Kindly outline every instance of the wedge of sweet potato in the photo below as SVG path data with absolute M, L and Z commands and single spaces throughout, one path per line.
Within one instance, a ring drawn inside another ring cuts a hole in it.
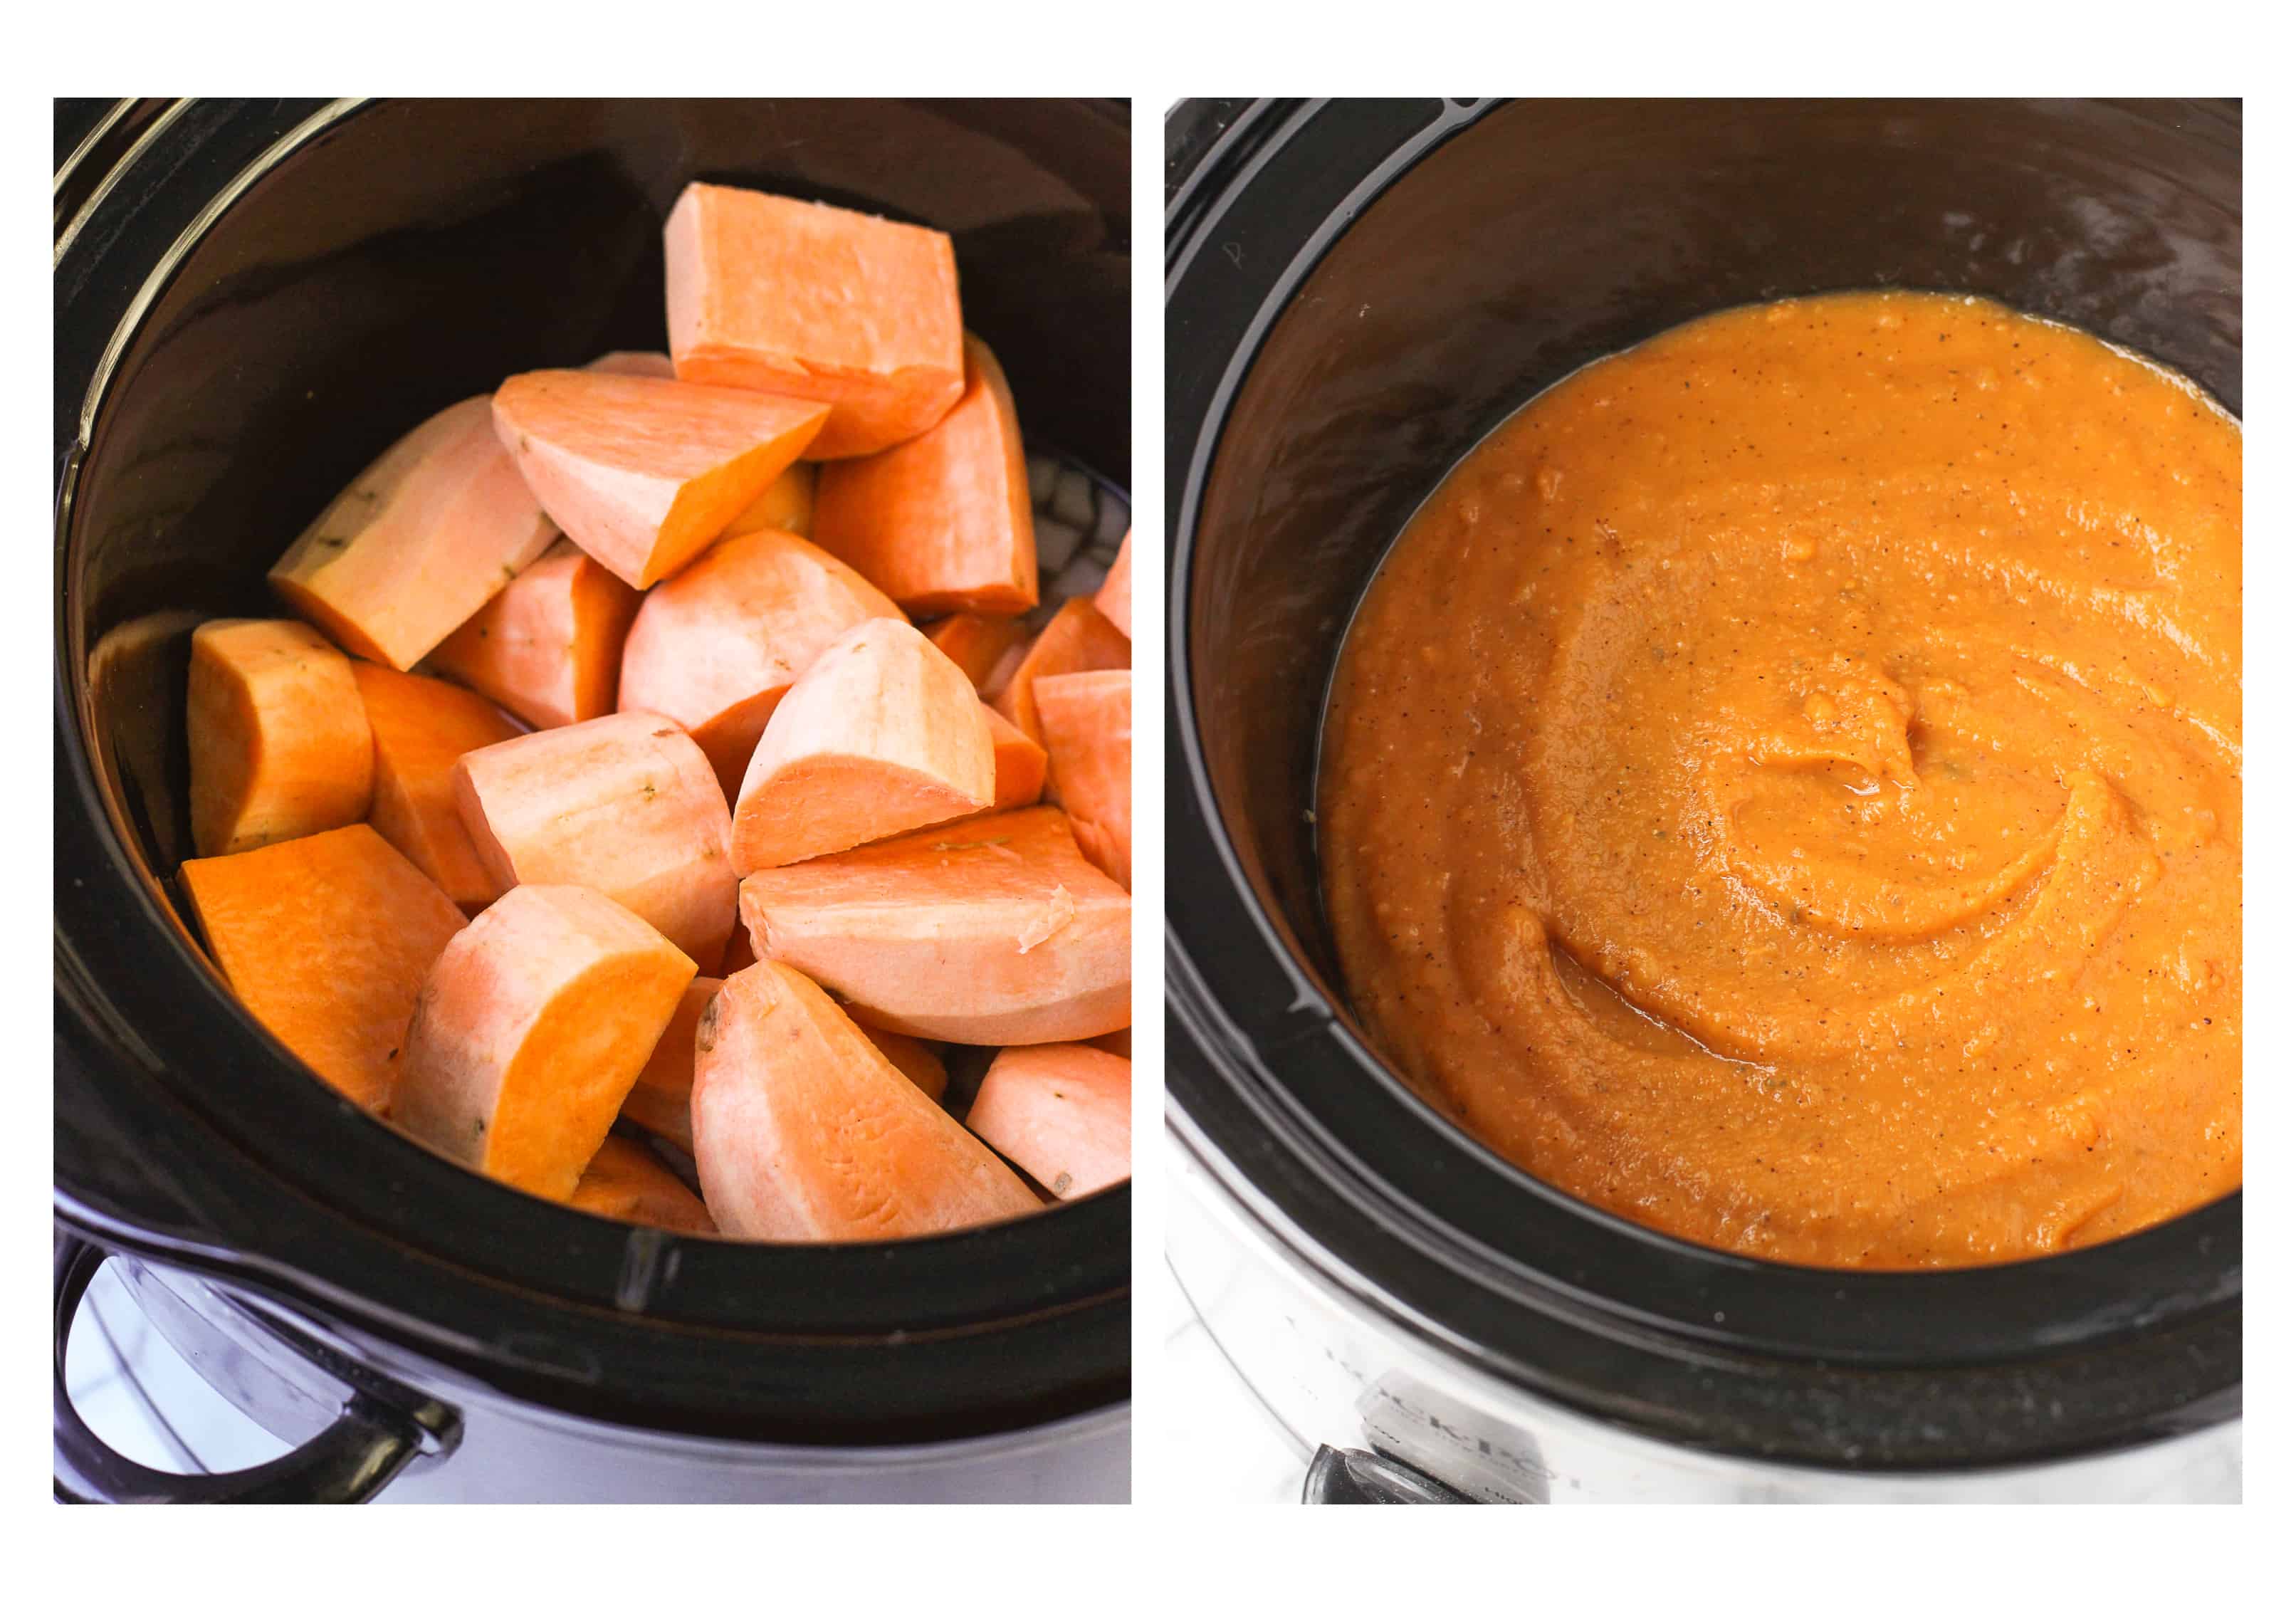
M 537 499 L 568 538 L 625 582 L 642 590 L 676 571 L 712 542 L 790 465 L 818 431 L 827 409 L 819 404 L 750 391 L 613 373 L 551 369 L 506 380 L 492 398 L 496 433 Z
M 1045 740 L 1035 702 L 1034 686 L 1039 678 L 1065 674 L 1130 668 L 1130 642 L 1095 607 L 1090 598 L 1079 596 L 1065 601 L 1042 629 L 990 699 L 993 706 L 1040 745 Z
M 1043 796 L 1047 772 L 1047 755 L 1045 750 L 997 711 L 983 703 L 990 734 L 995 767 L 995 793 L 992 809 L 1004 810 L 1036 805 Z
M 427 665 L 489 698 L 537 728 L 554 727 L 604 715 L 615 710 L 624 640 L 639 605 L 640 595 L 570 541 L 562 540 L 522 572 L 430 653 Z
M 818 470 L 814 464 L 800 462 L 780 475 L 726 528 L 726 538 L 762 529 L 778 529 L 803 538 L 811 535 Z
M 460 817 L 499 889 L 516 884 L 578 884 L 597 890 L 641 917 L 699 964 L 718 962 L 734 924 L 736 879 L 728 857 L 730 821 L 722 793 L 698 747 L 670 720 L 652 713 L 621 713 L 556 729 L 541 731 L 465 754 L 456 765 L 456 793 Z
M 392 446 L 337 497 L 270 570 L 271 584 L 283 600 L 352 654 L 402 670 L 410 669 L 550 546 L 557 533 L 495 433 L 489 397 L 474 397 L 433 416 Z
M 693 963 L 631 912 L 584 886 L 523 884 L 510 891 L 448 942 L 422 985 L 392 1104 L 393 1121 L 441 1154 L 518 1187 L 554 1201 L 570 1198 L 695 973 Z
M 1130 1023 L 1130 900 L 1079 854 L 1065 817 L 1051 808 L 980 816 L 832 856 L 756 873 L 742 882 L 742 914 L 761 957 L 790 965 L 838 992 L 859 1020 L 933 1040 L 998 1045 L 1075 1040 Z
M 466 921 L 442 891 L 371 827 L 359 824 L 234 855 L 187 861 L 180 878 L 201 935 L 236 997 L 288 1049 L 346 1097 L 373 1113 L 390 1106 L 410 1018 L 425 975 Z
M 906 621 L 872 618 L 840 636 L 807 668 L 780 702 L 756 748 L 734 809 L 734 869 L 742 874 L 833 852 L 987 809 L 996 795 L 996 760 L 983 706 L 963 671 Z
M 699 1023 L 693 1105 L 694 1154 L 709 1209 L 726 1234 L 787 1242 L 880 1239 L 971 1227 L 1030 1212 L 1038 1204 L 1023 1182 L 888 1060 L 820 987 L 792 968 L 767 959 L 726 981 Z
M 721 185 L 694 183 L 681 194 L 664 228 L 668 324 L 677 376 L 690 382 L 742 387 L 831 403 L 831 415 L 807 453 L 816 459 L 869 455 L 924 432 L 946 415 L 964 390 L 963 331 L 953 247 L 947 234 L 833 207 Z
M 783 695 L 831 641 L 869 618 L 901 619 L 900 610 L 848 566 L 804 539 L 779 530 L 765 530 L 726 539 L 689 568 L 647 594 L 625 642 L 619 701 L 619 710 L 659 712 L 686 728 L 707 755 L 728 800 L 737 795 L 759 739 Z
M 991 1064 L 966 1117 L 967 1128 L 1060 1198 L 1072 1200 L 1131 1176 L 1131 1064 L 1127 1058 L 1079 1044 L 1046 1044 L 1004 1048 Z
M 1129 891 L 1131 879 L 1131 674 L 1127 670 L 1046 676 L 1034 682 L 1035 701 L 1045 735 L 1048 793 L 1069 815 L 1081 850 L 1089 860 Z
M 203 856 L 217 856 L 346 826 L 366 817 L 371 797 L 373 758 L 367 717 L 348 660 L 303 622 L 271 620 L 217 620 L 193 630 L 185 720 L 191 760 L 190 810 L 194 848 Z
M 693 1072 L 695 1031 L 701 1014 L 719 990 L 721 979 L 699 975 L 692 980 L 620 1108 L 623 1117 L 690 1153 L 693 1148 L 690 1103 Z
M 879 454 L 827 464 L 822 470 L 812 535 L 910 612 L 927 615 L 951 611 L 1012 614 L 1026 612 L 1038 603 L 1037 563 L 1025 454 L 1013 399 L 1000 366 L 983 342 L 966 336 L 966 388 L 955 406 L 927 432 Z
M 493 702 L 454 684 L 358 661 L 350 665 L 373 735 L 374 773 L 369 824 L 439 886 L 469 916 L 492 901 L 496 892 L 492 875 L 478 854 L 459 814 L 455 788 L 455 764 L 464 753 L 520 735 L 520 726 Z
M 568 1203 L 572 1206 L 621 1222 L 709 1236 L 718 1232 L 701 1199 L 643 1146 L 624 1138 L 609 1135 L 591 1159 Z
M 987 694 L 991 676 L 1007 653 L 1028 639 L 1028 625 L 1021 617 L 956 612 L 923 626 L 922 632 L 967 674 L 977 688 Z
M 1115 558 L 1095 599 L 1095 605 L 1128 640 L 1132 634 L 1131 613 L 1131 533 L 1128 530 L 1121 542 Z

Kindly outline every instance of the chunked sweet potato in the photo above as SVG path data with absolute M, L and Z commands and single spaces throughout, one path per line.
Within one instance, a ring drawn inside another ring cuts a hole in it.
M 996 778 L 992 810 L 1005 810 L 1034 805 L 1042 798 L 1047 773 L 1047 752 L 1001 714 L 983 703 L 992 743 Z
M 925 615 L 949 611 L 1013 614 L 1029 612 L 1038 602 L 1037 565 L 1027 466 L 1018 420 L 1002 370 L 986 346 L 969 334 L 965 340 L 966 385 L 958 403 L 928 432 L 876 455 L 829 464 L 822 469 L 812 538 L 849 563 L 906 610 Z
M 1035 700 L 1045 737 L 1048 793 L 1068 813 L 1081 850 L 1097 867 L 1129 891 L 1131 861 L 1131 674 L 1127 669 L 1041 677 L 1034 684 Z
M 718 1232 L 701 1200 L 653 1155 L 635 1141 L 609 1134 L 591 1160 L 568 1202 L 577 1208 L 630 1224 L 713 1236 Z
M 1128 1027 L 1087 1039 L 1081 1044 L 1128 1059 L 1132 1056 L 1132 1030 Z
M 797 457 L 820 428 L 827 409 L 816 403 L 743 390 L 612 373 L 550 369 L 506 380 L 492 399 L 497 435 L 538 502 L 570 539 L 625 582 L 641 590 L 676 571 L 719 536 Z
M 1130 548 L 1131 532 L 1128 530 L 1101 587 L 1095 597 L 1095 605 L 1128 640 L 1132 635 L 1131 614 L 1131 574 Z
M 466 921 L 442 891 L 371 827 L 358 824 L 231 856 L 187 861 L 180 876 L 201 933 L 234 993 L 263 1024 L 320 1077 L 370 1112 L 382 1113 L 390 1103 L 408 1023 L 426 974 Z
M 271 584 L 283 599 L 351 653 L 401 670 L 410 669 L 552 543 L 556 532 L 496 435 L 489 397 L 476 397 L 446 409 L 400 440 L 352 481 L 289 548 L 270 571 Z
M 937 1103 L 946 1093 L 949 1078 L 946 1065 L 927 1042 L 865 1023 L 857 1025 L 886 1060 Z
M 393 1121 L 441 1154 L 515 1187 L 554 1201 L 570 1198 L 695 972 L 693 963 L 632 913 L 586 886 L 527 884 L 510 891 L 447 944 L 422 986 L 392 1105 Z
M 615 710 L 623 643 L 641 601 L 638 594 L 569 540 L 562 540 L 522 572 L 430 653 L 429 665 L 488 697 L 537 728 L 554 727 L 604 715 Z
M 989 678 L 1006 654 L 1029 638 L 1026 622 L 1019 617 L 957 612 L 924 626 L 922 632 L 957 664 L 984 695 L 989 693 Z
M 649 711 L 668 717 L 687 729 L 709 758 L 728 800 L 736 795 L 769 718 L 792 683 L 830 642 L 868 618 L 901 619 L 900 610 L 851 569 L 804 539 L 779 530 L 766 530 L 726 539 L 687 569 L 647 594 L 624 645 L 619 704 L 621 711 Z
M 772 528 L 806 538 L 812 530 L 818 469 L 811 464 L 799 463 L 780 475 L 726 528 L 726 537 Z
M 1078 596 L 1066 601 L 1048 621 L 990 701 L 996 709 L 1041 745 L 1045 738 L 1035 704 L 1034 686 L 1039 678 L 1065 674 L 1130 668 L 1130 642 L 1096 608 L 1090 598 Z
M 373 827 L 440 887 L 468 915 L 488 904 L 496 893 L 491 874 L 478 855 L 459 815 L 455 785 L 455 764 L 466 752 L 516 737 L 523 731 L 492 702 L 449 683 L 359 661 L 350 666 L 373 735 L 373 794 L 368 819 Z
M 742 916 L 762 958 L 791 965 L 838 992 L 861 1021 L 931 1039 L 996 1045 L 1070 1041 L 1128 1025 L 1130 1020 L 1130 897 L 1080 856 L 1065 817 L 1054 809 L 1036 808 L 981 817 L 822 859 L 752 874 L 742 884 Z
M 906 621 L 872 618 L 840 636 L 807 668 L 780 702 L 756 748 L 734 810 L 734 869 L 741 874 L 820 856 L 988 809 L 996 795 L 996 761 L 982 704 L 963 672 Z
M 675 366 L 667 353 L 652 351 L 613 351 L 600 357 L 585 366 L 587 371 L 635 376 L 669 379 L 676 377 Z
M 998 1053 L 984 1078 L 965 1121 L 973 1132 L 1060 1198 L 1078 1197 L 1128 1178 L 1131 1172 L 1131 1064 L 1127 1058 L 1078 1043 L 1011 1047 Z
M 303 622 L 271 620 L 217 620 L 193 631 L 185 716 L 191 761 L 190 809 L 194 847 L 202 856 L 218 856 L 342 826 L 365 817 L 370 802 L 373 759 L 367 718 L 348 660 Z
M 541 732 L 467 753 L 457 764 L 456 794 L 463 822 L 498 885 L 583 885 L 602 892 L 657 929 L 698 964 L 717 962 L 734 923 L 736 879 L 728 858 L 730 822 L 723 794 L 698 746 L 670 720 L 651 713 L 623 713 Z
M 1022 1181 L 891 1064 L 819 986 L 792 968 L 767 959 L 726 981 L 698 1029 L 693 1106 L 694 1155 L 710 1212 L 728 1235 L 786 1242 L 875 1239 L 970 1227 L 1033 1211 L 1037 1204 Z
M 922 433 L 949 411 L 964 390 L 963 331 L 953 247 L 946 234 L 833 207 L 697 182 L 684 191 L 664 227 L 668 322 L 677 376 L 693 383 L 735 386 L 828 402 L 834 409 L 807 454 L 816 459 L 868 455 Z
M 701 1015 L 720 990 L 721 979 L 699 975 L 691 980 L 668 1024 L 665 1027 L 639 1076 L 627 1096 L 620 1110 L 623 1117 L 690 1153 L 693 1149 L 690 1103 L 693 1073 L 695 1033 Z

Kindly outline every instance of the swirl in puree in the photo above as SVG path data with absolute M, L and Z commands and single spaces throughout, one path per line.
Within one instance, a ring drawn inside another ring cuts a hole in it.
M 1368 593 L 1342 652 L 1327 721 L 1318 805 L 1327 906 L 1346 982 L 1365 1028 L 1419 1089 L 1505 1156 L 1570 1193 L 1664 1231 L 1736 1253 L 1810 1264 L 1894 1269 L 1977 1264 L 2090 1245 L 2187 1211 L 2241 1184 L 2241 429 L 2188 382 L 2082 333 L 1971 299 L 1896 292 L 1816 297 L 1713 315 L 1584 369 L 1532 401 L 1459 464 L 1410 524 Z

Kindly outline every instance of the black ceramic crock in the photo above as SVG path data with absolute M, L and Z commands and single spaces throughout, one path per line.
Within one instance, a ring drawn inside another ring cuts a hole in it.
M 418 420 L 515 372 L 664 344 L 660 226 L 682 186 L 698 177 L 820 199 L 938 226 L 953 234 L 969 325 L 999 351 L 1035 448 L 1061 454 L 1122 485 L 1129 475 L 1129 130 L 1122 102 L 332 103 L 274 101 L 60 106 L 55 269 L 55 1208 L 58 1228 L 57 1492 L 63 1497 L 165 1499 L 371 1495 L 411 1459 L 451 1458 L 488 1417 L 558 1423 L 610 1458 L 616 1430 L 731 1463 L 745 1450 L 915 1453 L 969 1441 L 1017 1442 L 1120 1413 L 1128 1393 L 1129 1187 L 996 1228 L 875 1245 L 777 1248 L 637 1230 L 529 1199 L 441 1161 L 353 1107 L 299 1066 L 236 1005 L 189 934 L 174 875 L 187 846 L 182 698 L 189 628 L 205 616 L 268 612 L 266 567 L 342 482 Z M 153 1475 L 110 1454 L 72 1414 L 61 1380 L 63 1326 L 102 1252 L 192 1271 L 229 1289 L 344 1384 L 340 1413 L 308 1447 L 269 1467 L 206 1483 Z
M 1348 1294 L 1483 1376 L 1669 1447 L 1835 1471 L 1971 1472 L 2103 1454 L 2237 1417 L 2241 1385 L 2241 1198 L 2235 1195 L 2136 1236 L 2038 1261 L 1948 1272 L 1865 1275 L 1782 1266 L 1690 1245 L 1597 1211 L 1499 1160 L 1413 1095 L 1353 1026 L 1323 919 L 1311 810 L 1321 716 L 1336 652 L 1356 603 L 1392 539 L 1451 465 L 1529 396 L 1587 362 L 1713 309 L 1784 296 L 1880 285 L 1972 292 L 2086 328 L 2190 374 L 2237 414 L 2241 405 L 2241 124 L 2236 103 L 1494 102 L 1188 102 L 1167 123 L 1168 1100 L 1182 1143 L 1251 1195 L 1263 1225 L 1349 1283 Z

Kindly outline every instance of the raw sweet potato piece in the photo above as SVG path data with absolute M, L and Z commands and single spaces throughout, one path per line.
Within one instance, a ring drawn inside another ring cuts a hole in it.
M 1130 533 L 1128 530 L 1120 544 L 1116 556 L 1095 599 L 1095 608 L 1129 639 L 1132 634 L 1131 617 L 1131 595 Z
M 901 619 L 900 610 L 849 567 L 802 538 L 767 529 L 724 540 L 699 561 L 646 596 L 625 643 L 619 703 L 620 710 L 656 711 L 685 727 L 708 756 L 729 801 L 736 794 L 770 716 L 791 685 L 832 640 L 868 618 Z
M 482 395 L 448 407 L 394 444 L 336 497 L 269 571 L 275 592 L 348 653 L 401 670 L 411 668 L 550 545 L 557 534 L 495 433 L 490 399 Z
M 677 376 L 689 382 L 740 387 L 827 402 L 834 408 L 807 455 L 815 459 L 868 455 L 922 433 L 947 414 L 964 390 L 963 333 L 954 251 L 947 234 L 833 207 L 697 182 L 684 191 L 664 227 L 668 322 Z
M 1087 1039 L 1081 1044 L 1128 1059 L 1132 1056 L 1132 1031 L 1128 1027 Z
M 924 635 L 964 670 L 978 689 L 986 694 L 990 676 L 1010 650 L 1028 639 L 1027 625 L 1021 618 L 958 612 L 923 627 Z
M 1078 1043 L 1011 1047 L 998 1053 L 984 1078 L 965 1121 L 973 1132 L 1058 1197 L 1070 1199 L 1127 1179 L 1131 1173 L 1131 1064 L 1125 1058 Z
M 757 955 L 750 941 L 747 931 L 737 917 L 734 926 L 729 935 L 718 966 L 718 974 L 722 978 L 751 965 L 757 960 Z
M 1085 597 L 1071 597 L 1053 615 L 1003 686 L 991 698 L 991 704 L 1041 745 L 1045 739 L 1032 691 L 1037 679 L 1055 675 L 1130 668 L 1130 642 Z
M 498 436 L 542 506 L 570 538 L 627 584 L 642 590 L 679 569 L 715 539 L 791 464 L 820 427 L 827 409 L 816 403 L 743 390 L 612 373 L 550 370 L 512 376 L 494 394 L 493 415 Z
M 984 343 L 966 336 L 966 388 L 957 404 L 930 431 L 874 456 L 830 463 L 822 469 L 812 538 L 849 563 L 906 610 L 925 615 L 954 610 L 1004 614 L 1024 613 L 1038 603 L 1037 563 L 1026 462 L 1017 415 L 1002 370 Z
M 690 1153 L 693 1148 L 690 1102 L 693 1072 L 695 1031 L 702 1012 L 718 993 L 722 980 L 700 975 L 690 982 L 668 1024 L 664 1029 L 636 1081 L 632 1086 L 620 1109 L 621 1116 Z
M 600 357 L 586 365 L 587 371 L 636 376 L 669 379 L 676 377 L 674 364 L 666 353 L 652 351 L 613 351 Z
M 500 889 L 517 884 L 579 884 L 599 891 L 652 925 L 698 964 L 718 959 L 734 921 L 736 879 L 727 855 L 730 823 L 723 795 L 698 747 L 669 720 L 652 713 L 625 713 L 533 734 L 466 754 L 456 766 L 456 799 L 465 826 Z
M 201 936 L 236 997 L 285 1047 L 335 1089 L 372 1113 L 389 1106 L 409 1021 L 426 974 L 466 920 L 437 885 L 366 825 L 359 824 L 235 855 L 187 861 L 180 876 Z
M 217 620 L 193 631 L 186 704 L 187 734 L 191 760 L 190 809 L 194 847 L 202 856 L 217 856 L 340 827 L 366 817 L 373 776 L 372 741 L 366 717 L 348 660 L 306 625 L 287 620 Z
M 894 1066 L 817 985 L 791 967 L 765 960 L 726 982 L 698 1027 L 693 1106 L 694 1155 L 709 1212 L 728 1236 L 784 1241 L 879 1239 L 970 1227 L 1033 1211 L 1037 1204 L 1023 1182 Z
M 450 683 L 357 661 L 350 665 L 373 735 L 374 771 L 373 803 L 367 818 L 376 832 L 407 857 L 469 915 L 492 901 L 496 894 L 491 875 L 479 857 L 458 813 L 454 778 L 455 763 L 466 752 L 518 736 L 523 731 L 493 702 Z
M 734 869 L 741 874 L 820 856 L 988 809 L 996 796 L 996 760 L 982 704 L 963 672 L 907 622 L 872 618 L 836 638 L 803 673 L 780 702 L 756 748 L 734 810 Z
M 945 1064 L 925 1041 L 866 1024 L 857 1025 L 888 1062 L 937 1103 L 946 1092 L 949 1078 Z
M 1047 755 L 1045 750 L 997 711 L 983 703 L 991 738 L 996 776 L 992 809 L 1004 810 L 1035 805 L 1042 797 L 1047 772 Z
M 591 1160 L 569 1201 L 571 1206 L 611 1219 L 637 1225 L 708 1235 L 718 1233 L 701 1200 L 653 1155 L 635 1141 L 609 1134 Z
M 838 992 L 859 1020 L 934 1040 L 999 1045 L 1073 1040 L 1130 1023 L 1130 900 L 1081 857 L 1063 816 L 1049 807 L 980 817 L 831 857 L 756 873 L 742 883 L 742 915 L 761 957 L 791 965 Z
M 800 463 L 780 475 L 726 528 L 726 538 L 769 527 L 803 537 L 811 534 L 818 471 L 812 464 Z
M 501 704 L 537 728 L 554 727 L 604 715 L 615 710 L 623 643 L 640 603 L 640 595 L 570 541 L 561 539 L 431 653 L 428 664 Z
M 1039 677 L 1033 687 L 1048 760 L 1046 790 L 1069 816 L 1081 850 L 1089 860 L 1129 891 L 1131 858 L 1131 674 L 1127 670 Z
M 635 915 L 586 886 L 524 884 L 511 890 L 448 942 L 422 985 L 391 1107 L 394 1122 L 441 1154 L 511 1185 L 552 1200 L 570 1199 L 694 974 L 694 964 Z

